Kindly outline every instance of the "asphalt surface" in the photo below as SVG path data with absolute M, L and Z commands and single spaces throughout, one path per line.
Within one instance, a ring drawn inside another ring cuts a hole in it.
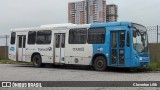
M 0 64 L 0 81 L 160 81 L 160 72 L 142 72 L 132 71 L 132 72 L 122 69 L 113 69 L 102 72 L 96 71 L 87 67 L 84 68 L 80 66 L 59 66 L 53 67 L 55 66 L 49 66 L 41 68 L 35 68 L 31 65 L 27 65 L 9 64 Z M 156 87 L 152 88 L 148 88 L 138 87 L 134 88 L 126 87 L 128 88 L 116 87 L 112 88 L 106 87 L 87 87 L 89 88 L 81 87 L 73 87 L 69 88 L 65 87 L 55 87 L 53 88 L 0 88 L 0 90 L 44 90 L 42 89 L 49 90 L 77 90 L 75 89 L 82 90 L 108 90 L 106 89 L 113 90 L 155 90 L 160 90 L 160 89 Z

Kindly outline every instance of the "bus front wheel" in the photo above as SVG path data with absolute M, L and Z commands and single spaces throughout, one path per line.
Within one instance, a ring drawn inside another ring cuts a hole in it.
M 107 64 L 106 59 L 102 56 L 100 56 L 96 58 L 94 62 L 94 66 L 95 70 L 100 71 L 105 71 L 107 66 Z
M 41 67 L 42 65 L 42 60 L 40 55 L 35 55 L 33 58 L 33 65 L 36 67 Z

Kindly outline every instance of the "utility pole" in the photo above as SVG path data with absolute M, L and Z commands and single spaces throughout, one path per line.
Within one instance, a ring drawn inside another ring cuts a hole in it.
M 159 40 L 158 39 L 159 31 L 158 33 L 159 26 L 157 24 L 157 45 Z
M 6 35 L 6 47 L 7 45 L 7 39 L 8 37 L 7 36 L 9 35 Z

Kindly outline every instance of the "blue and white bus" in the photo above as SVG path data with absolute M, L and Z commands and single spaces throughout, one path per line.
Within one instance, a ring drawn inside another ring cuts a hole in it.
M 46 63 L 50 63 L 58 65 L 70 64 L 77 65 L 89 65 L 94 66 L 95 69 L 101 71 L 106 69 L 106 67 L 125 67 L 129 68 L 138 67 L 144 67 L 149 65 L 150 61 L 148 46 L 148 40 L 146 28 L 142 25 L 130 22 L 112 22 L 108 23 L 85 24 L 80 25 L 74 24 L 59 24 L 47 25 L 43 25 L 39 27 L 27 28 L 11 29 L 11 43 L 9 47 L 9 58 L 13 60 L 18 61 L 33 62 L 34 67 L 39 67 Z

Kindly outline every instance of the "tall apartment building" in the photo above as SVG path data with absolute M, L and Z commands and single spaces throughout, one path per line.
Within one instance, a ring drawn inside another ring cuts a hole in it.
M 83 0 L 85 1 L 81 1 L 68 3 L 68 22 L 70 23 L 79 24 L 94 23 L 106 22 L 106 0 Z
M 118 15 L 118 6 L 114 4 L 109 4 L 111 5 L 106 5 L 106 22 L 112 22 L 117 21 Z
M 87 6 L 87 23 L 97 23 L 106 22 L 106 0 L 86 0 Z
M 78 2 L 74 2 L 68 3 L 68 21 L 69 23 L 80 24 L 86 24 L 87 22 L 86 18 L 87 20 L 86 16 L 87 18 L 86 13 L 86 2 L 84 1 L 80 1 Z

